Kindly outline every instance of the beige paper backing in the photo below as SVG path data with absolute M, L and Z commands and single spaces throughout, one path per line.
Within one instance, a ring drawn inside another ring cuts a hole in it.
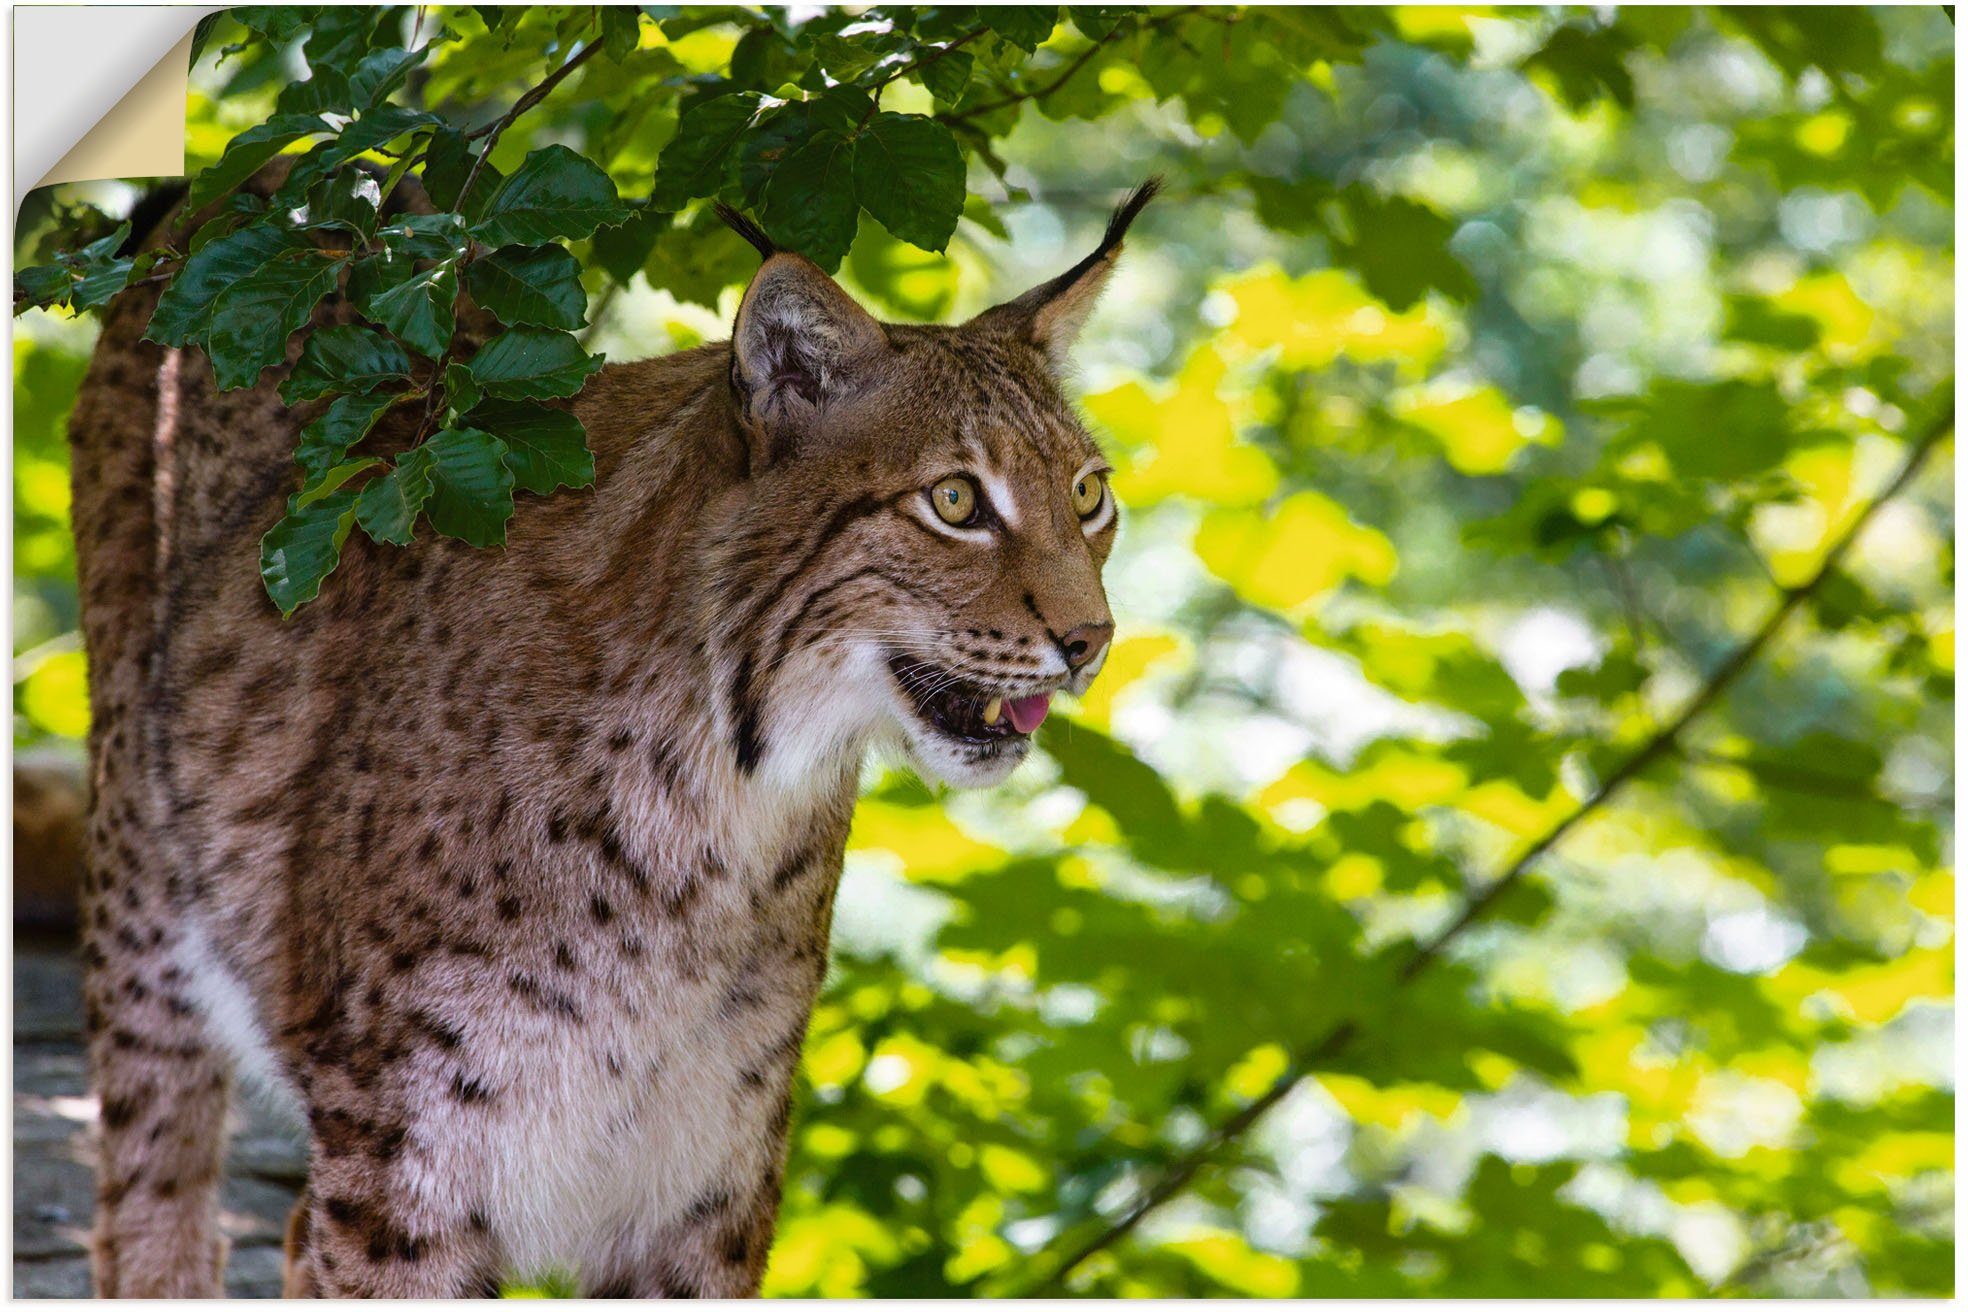
M 181 176 L 185 169 L 185 118 L 192 33 L 188 33 L 34 185 L 39 186 L 92 179 Z

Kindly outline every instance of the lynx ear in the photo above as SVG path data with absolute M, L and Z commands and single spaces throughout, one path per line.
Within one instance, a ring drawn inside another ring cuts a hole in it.
M 1160 192 L 1161 177 L 1151 177 L 1126 197 L 1113 213 L 1099 246 L 1066 273 L 1037 286 L 1015 299 L 982 313 L 972 322 L 1018 333 L 1045 350 L 1056 363 L 1065 365 L 1072 345 L 1093 308 L 1119 256 L 1125 234 L 1143 208 Z
M 768 257 L 750 284 L 738 310 L 732 344 L 732 381 L 745 423 L 764 444 L 755 454 L 755 463 L 766 464 L 791 451 L 802 438 L 814 432 L 828 409 L 860 384 L 889 343 L 879 323 L 818 267 L 799 255 L 773 251 L 767 246 Z

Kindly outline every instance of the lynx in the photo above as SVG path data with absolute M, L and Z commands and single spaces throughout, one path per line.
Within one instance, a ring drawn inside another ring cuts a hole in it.
M 311 414 L 278 401 L 275 368 L 253 389 L 218 393 L 206 358 L 142 341 L 157 290 L 134 287 L 111 307 L 72 422 L 75 521 L 93 714 L 85 924 L 86 1020 L 102 1129 L 95 1276 L 103 1295 L 217 1296 L 225 1255 L 215 1216 L 230 1086 L 238 1074 L 291 1097 L 309 1129 L 309 1179 L 288 1226 L 290 1295 L 467 1296 L 551 1268 L 597 1296 L 730 1296 L 756 1293 L 776 1221 L 796 1059 L 826 966 L 832 906 L 864 754 L 890 748 L 934 780 L 988 786 L 1023 760 L 1056 691 L 1082 692 L 1101 668 L 1113 626 L 1100 579 L 1118 519 L 1102 456 L 1062 393 L 1061 366 L 1153 184 L 1120 206 L 1097 249 L 1061 276 L 954 328 L 879 323 L 816 266 L 738 223 L 763 254 L 727 342 L 601 370 L 574 403 L 598 458 L 591 490 L 522 500 L 503 550 L 440 539 L 380 549 L 353 535 L 319 599 L 283 621 L 260 587 L 257 544 L 294 486 L 294 435 Z M 316 323 L 347 321 L 331 299 Z

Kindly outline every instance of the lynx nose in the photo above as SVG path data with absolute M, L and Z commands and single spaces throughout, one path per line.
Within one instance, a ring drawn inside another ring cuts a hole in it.
M 1059 641 L 1060 648 L 1070 668 L 1077 671 L 1095 660 L 1107 647 L 1114 628 L 1111 622 L 1080 625 L 1063 635 Z

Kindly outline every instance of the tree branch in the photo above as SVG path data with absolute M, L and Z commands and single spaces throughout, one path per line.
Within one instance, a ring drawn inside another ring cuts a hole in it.
M 1757 660 L 1797 609 L 1820 588 L 1879 510 L 1906 489 L 1934 450 L 1953 430 L 1952 379 L 1946 384 L 1949 400 L 1941 414 L 1919 435 L 1898 472 L 1827 549 L 1817 570 L 1804 582 L 1783 592 L 1751 636 L 1729 653 L 1676 715 L 1611 772 L 1588 796 L 1531 843 L 1444 928 L 1418 946 L 1396 976 L 1403 985 L 1424 972 L 1462 934 L 1519 883 L 1532 866 L 1584 820 L 1602 808 L 1632 780 L 1675 749 L 1682 734 L 1723 696 Z M 1284 1073 L 1264 1093 L 1213 1128 L 1202 1144 L 1172 1164 L 1116 1219 L 1076 1247 L 1057 1266 L 1015 1296 L 1028 1297 L 1062 1289 L 1067 1277 L 1092 1257 L 1116 1244 L 1135 1230 L 1146 1217 L 1183 1191 L 1202 1170 L 1319 1067 L 1358 1036 L 1350 1020 L 1296 1053 Z
M 1031 100 L 1041 100 L 1060 89 L 1077 74 L 1099 50 L 1122 34 L 1122 29 L 1118 24 L 1105 35 L 1093 41 L 1091 45 L 1066 66 L 1055 79 L 1041 87 L 1027 90 L 996 101 L 959 112 L 937 115 L 938 120 L 950 124 L 961 124 L 974 117 L 978 117 Z M 1149 20 L 1139 30 L 1154 30 L 1198 10 L 1203 6 L 1188 6 L 1183 9 Z

